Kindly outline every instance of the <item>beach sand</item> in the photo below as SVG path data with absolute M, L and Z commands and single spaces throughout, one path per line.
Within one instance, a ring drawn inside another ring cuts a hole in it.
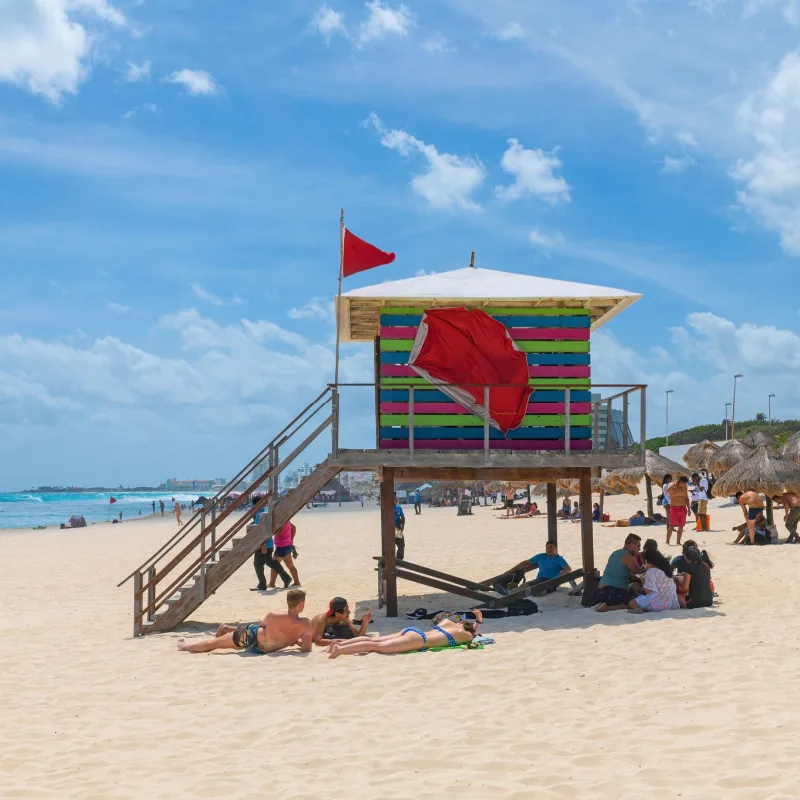
M 285 609 L 284 593 L 256 594 L 253 569 L 248 563 L 194 614 L 185 632 L 131 639 L 132 587 L 115 585 L 175 530 L 170 517 L 75 530 L 0 532 L 0 710 L 0 795 L 4 798 L 384 798 L 797 797 L 800 709 L 797 599 L 800 547 L 731 548 L 731 525 L 741 522 L 740 510 L 711 503 L 713 533 L 693 534 L 712 553 L 719 603 L 712 609 L 636 616 L 621 612 L 599 615 L 561 591 L 537 601 L 543 613 L 484 625 L 497 642 L 484 650 L 328 659 L 322 651 L 257 657 L 228 652 L 197 656 L 176 651 L 176 640 L 211 633 L 219 622 L 259 620 L 267 610 Z M 300 576 L 308 593 L 307 615 L 323 611 L 332 595 L 344 594 L 358 613 L 377 604 L 373 556 L 379 553 L 379 514 L 374 506 L 305 511 L 297 516 Z M 498 521 L 499 510 L 478 508 L 472 517 L 457 517 L 455 509 L 426 509 L 419 518 L 408 508 L 407 559 L 468 577 L 483 579 L 545 548 L 546 520 Z M 468 602 L 400 581 L 401 613 L 423 605 L 430 610 L 468 608 Z M 595 552 L 599 568 L 629 531 L 595 526 Z M 579 525 L 559 524 L 560 553 L 580 567 Z M 605 504 L 614 517 L 645 507 L 643 497 L 612 497 Z M 406 619 L 388 620 L 378 611 L 372 631 L 398 631 Z M 663 543 L 665 528 L 637 529 Z

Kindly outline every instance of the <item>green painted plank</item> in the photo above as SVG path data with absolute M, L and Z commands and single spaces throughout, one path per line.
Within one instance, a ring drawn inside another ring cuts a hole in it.
M 483 427 L 483 420 L 474 415 L 422 414 L 415 414 L 415 427 L 435 426 L 460 427 Z M 565 415 L 526 415 L 521 427 L 565 427 Z M 380 425 L 386 427 L 396 426 L 409 427 L 409 415 L 401 414 L 387 414 L 380 416 Z M 571 415 L 571 425 L 578 426 L 591 426 L 592 420 L 591 415 Z
M 534 307 L 530 308 L 488 308 L 482 309 L 491 315 L 498 315 L 553 316 L 589 316 L 589 310 L 581 308 L 549 308 Z M 379 313 L 390 315 L 422 314 L 427 309 L 410 307 L 395 307 L 393 308 L 381 308 Z
M 565 379 L 547 378 L 534 378 L 529 380 L 528 385 L 535 387 L 543 387 L 557 389 L 560 387 L 582 388 L 591 386 L 591 380 L 582 378 L 569 378 Z M 410 385 L 419 386 L 424 386 L 428 388 L 435 388 L 435 386 L 423 378 L 395 377 L 396 378 L 383 377 L 379 379 L 381 386 L 406 386 Z
M 516 342 L 522 352 L 541 353 L 590 353 L 590 341 L 542 341 L 520 340 Z M 413 346 L 413 339 L 381 339 L 381 352 L 410 352 Z

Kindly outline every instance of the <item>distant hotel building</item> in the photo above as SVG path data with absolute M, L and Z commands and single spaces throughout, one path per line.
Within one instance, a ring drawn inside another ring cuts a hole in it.
M 608 411 L 606 404 L 600 402 L 602 398 L 600 394 L 594 393 L 591 395 L 592 403 L 598 403 L 598 440 L 601 444 L 606 442 L 606 434 L 609 433 L 611 440 L 607 449 L 615 449 L 622 448 L 623 444 L 623 412 L 619 409 L 611 409 L 611 418 L 609 426 Z M 627 436 L 627 441 L 629 444 L 635 442 L 630 425 L 628 425 Z
M 159 487 L 171 491 L 192 491 L 203 490 L 207 491 L 216 488 L 221 488 L 225 486 L 227 482 L 225 478 L 179 480 L 176 478 L 171 478 Z

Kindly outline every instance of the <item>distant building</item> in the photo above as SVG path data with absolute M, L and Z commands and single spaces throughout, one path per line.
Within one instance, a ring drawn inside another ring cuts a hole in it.
M 261 463 L 255 467 L 251 474 L 251 480 L 254 482 L 261 478 L 264 474 L 268 472 L 269 468 L 269 460 L 266 460 Z
M 592 403 L 598 403 L 597 433 L 599 445 L 611 450 L 622 448 L 624 440 L 623 431 L 623 412 L 619 409 L 611 408 L 611 418 L 609 423 L 607 404 L 599 402 L 603 399 L 599 393 L 592 393 Z M 629 445 L 635 441 L 629 424 L 626 437 Z

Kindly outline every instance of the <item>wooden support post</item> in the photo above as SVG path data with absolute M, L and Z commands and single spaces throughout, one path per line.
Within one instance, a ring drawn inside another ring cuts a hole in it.
M 652 518 L 654 513 L 653 499 L 652 484 L 651 480 L 646 474 L 645 479 L 646 488 L 647 508 L 647 516 Z
M 376 449 L 380 449 L 381 445 L 380 428 L 380 349 L 380 336 L 374 337 L 374 375 L 376 376 L 375 387 L 375 412 L 376 434 Z
M 547 521 L 548 539 L 557 543 L 558 536 L 557 529 L 557 495 L 556 484 L 553 482 L 547 482 Z
M 564 429 L 565 443 L 565 450 L 568 454 L 570 450 L 571 444 L 571 414 L 570 409 L 571 391 L 568 386 L 565 390 L 565 425 Z
M 593 535 L 591 480 L 591 468 L 581 468 L 579 501 L 581 508 L 582 565 L 584 570 L 584 598 L 591 598 L 596 590 Z
M 386 612 L 388 617 L 398 617 L 395 535 L 394 516 L 394 469 L 389 467 L 383 467 L 383 478 L 380 489 L 382 555 L 384 563 L 384 577 L 386 585 Z
M 646 463 L 646 388 L 641 386 L 640 391 L 640 457 L 642 466 Z
M 412 384 L 409 388 L 409 453 L 413 460 L 415 443 L 414 434 L 414 402 L 415 398 L 414 393 L 414 387 Z
M 148 569 L 148 576 L 147 580 L 148 584 L 147 595 L 147 605 L 148 609 L 147 614 L 148 621 L 152 620 L 155 614 L 154 605 L 156 594 L 156 587 L 155 583 L 156 569 L 154 564 Z
M 623 428 L 622 435 L 622 442 L 623 452 L 627 454 L 630 444 L 628 436 L 628 429 L 629 425 L 628 421 L 629 407 L 629 394 L 626 392 L 623 396 L 623 415 L 622 424 Z
M 770 496 L 766 494 L 766 520 L 769 525 L 774 525 L 773 502 Z
M 602 522 L 604 512 L 604 504 L 605 490 L 601 488 L 599 496 L 600 516 Z
M 142 575 L 141 571 L 137 569 L 133 576 L 134 580 L 134 608 L 133 612 L 134 620 L 134 625 L 133 636 L 137 637 L 142 635 Z
M 331 401 L 332 405 L 332 423 L 331 427 L 332 443 L 332 452 L 334 456 L 338 454 L 339 448 L 339 397 L 338 388 L 335 386 L 332 390 L 332 397 Z

